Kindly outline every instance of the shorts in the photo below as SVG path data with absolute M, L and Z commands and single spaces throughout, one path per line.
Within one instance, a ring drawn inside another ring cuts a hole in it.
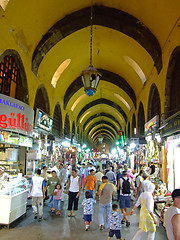
M 84 215 L 83 218 L 85 222 L 88 221 L 86 222 L 91 222 L 92 220 L 92 214 L 88 215 Z
M 131 196 L 124 196 L 120 195 L 120 204 L 119 204 L 121 209 L 128 208 L 132 207 L 131 206 Z
M 119 230 L 114 230 L 110 229 L 109 232 L 109 237 L 113 237 L 115 235 L 117 239 L 121 239 L 121 231 Z

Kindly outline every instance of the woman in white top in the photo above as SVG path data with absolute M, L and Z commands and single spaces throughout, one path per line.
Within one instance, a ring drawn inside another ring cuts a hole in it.
M 149 181 L 144 184 L 144 192 L 142 193 L 141 194 L 131 212 L 131 214 L 133 214 L 135 209 L 141 204 L 140 217 L 139 226 L 140 230 L 136 233 L 133 239 L 134 240 L 146 239 L 144 237 L 144 235 L 147 231 L 148 233 L 148 240 L 154 240 L 155 236 L 156 228 L 156 220 L 153 213 L 154 209 L 154 202 L 152 194 L 154 192 L 155 186 L 154 184 Z
M 68 202 L 68 210 L 70 211 L 68 215 L 70 218 L 71 216 L 74 217 L 75 215 L 75 211 L 78 210 L 78 203 L 80 194 L 81 186 L 81 181 L 79 176 L 77 176 L 77 171 L 76 169 L 72 169 L 71 175 L 68 182 L 66 189 L 66 193 L 69 195 Z M 72 213 L 73 204 L 74 206 L 73 212 Z M 69 193 L 68 191 L 69 189 Z

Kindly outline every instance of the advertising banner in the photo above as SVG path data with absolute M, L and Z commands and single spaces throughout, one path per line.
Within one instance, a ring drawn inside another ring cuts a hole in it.
M 0 94 L 0 130 L 14 132 L 28 136 L 32 136 L 33 128 L 33 124 L 34 110 L 28 105 L 18 100 L 2 94 Z

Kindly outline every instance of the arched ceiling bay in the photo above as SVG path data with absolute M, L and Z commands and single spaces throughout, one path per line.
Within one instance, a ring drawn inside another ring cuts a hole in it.
M 99 117 L 95 117 L 95 118 L 90 120 L 83 130 L 83 131 L 87 131 L 88 128 L 95 123 L 100 122 L 101 124 L 103 120 L 107 125 L 107 121 L 109 124 L 109 126 L 114 126 L 116 129 L 118 131 L 122 129 L 120 125 L 115 121 L 113 119 L 106 116 L 97 116 Z
M 83 135 L 90 136 L 92 132 L 96 130 L 96 128 L 105 127 L 103 126 L 110 128 L 112 131 L 113 129 L 113 131 L 116 136 L 117 132 L 117 128 L 111 123 L 108 121 L 100 120 L 96 122 L 95 122 L 88 127 L 84 133 L 85 134 Z
M 112 139 L 115 139 L 117 137 L 115 136 L 110 132 L 105 129 L 101 129 L 97 131 L 93 134 L 92 133 L 91 139 L 92 139 L 96 138 L 94 137 L 100 134 L 106 133 L 107 134 L 110 136 L 111 136 Z
M 70 110 L 73 112 L 74 116 L 77 116 L 83 107 L 91 102 L 101 98 L 103 97 L 108 99 L 117 104 L 122 108 L 126 115 L 128 114 L 130 110 L 134 107 L 134 105 L 131 99 L 123 90 L 119 88 L 115 85 L 108 82 L 106 82 L 102 80 L 100 80 L 95 96 L 89 97 L 84 93 L 84 89 L 83 87 L 73 95 L 67 105 L 66 110 Z M 85 111 L 81 118 L 80 117 L 80 122 L 82 122 L 82 119 L 86 113 Z M 100 106 L 96 106 L 100 111 L 102 107 L 102 103 Z M 120 113 L 119 117 L 122 122 L 123 117 Z M 92 111 L 93 111 L 93 109 L 89 109 L 88 113 Z
M 97 126 L 92 129 L 91 130 L 89 133 L 88 137 L 91 139 L 93 136 L 95 134 L 100 131 L 104 131 L 109 132 L 112 136 L 113 134 L 114 138 L 116 137 L 116 133 L 113 131 L 115 130 L 110 127 L 105 125 L 101 126 Z
M 83 130 L 85 130 L 85 128 L 89 122 L 96 118 L 101 117 L 99 118 L 103 117 L 106 117 L 110 119 L 115 122 L 116 122 L 116 123 L 121 129 L 121 126 L 115 117 L 110 114 L 104 112 L 100 112 L 100 113 L 92 115 L 90 118 L 88 118 L 86 122 L 85 122 L 83 126 Z
M 128 83 L 128 82 L 121 77 L 116 74 L 113 73 L 102 69 L 97 69 L 102 75 L 102 77 L 101 82 L 103 78 L 103 81 L 111 82 L 110 83 L 115 85 L 123 90 L 131 99 L 134 104 L 134 105 L 136 109 L 136 96 L 134 91 Z M 71 85 L 70 85 L 66 92 L 64 96 L 64 107 L 65 109 L 70 99 L 79 89 L 83 87 L 83 85 L 82 80 L 80 75 Z
M 77 124 L 78 122 L 79 121 L 81 116 L 82 116 L 84 112 L 88 110 L 89 108 L 103 104 L 108 105 L 112 107 L 118 111 L 120 115 L 122 115 L 126 123 L 127 121 L 127 116 L 123 110 L 119 105 L 114 102 L 113 102 L 110 100 L 103 98 L 99 98 L 99 99 L 92 101 L 83 107 L 77 116 Z
M 97 107 L 92 108 L 86 111 L 82 117 L 81 118 L 79 122 L 81 125 L 82 127 L 88 119 L 92 117 L 91 116 L 100 114 L 101 113 L 105 113 L 112 116 L 117 120 L 122 128 L 124 128 L 125 124 L 125 120 L 124 122 L 118 111 L 112 108 L 111 106 L 105 105 L 102 104 Z
M 93 142 L 97 141 L 95 140 L 98 139 L 99 135 L 100 136 L 110 139 L 111 141 L 115 140 L 112 138 L 112 136 L 105 132 L 97 134 L 93 139 L 92 137 Z
M 148 28 L 141 24 L 139 20 L 123 11 L 116 9 L 103 6 L 98 6 L 94 5 L 93 8 L 93 24 L 108 27 L 114 29 L 123 33 L 129 36 L 141 44 L 151 56 L 159 73 L 162 67 L 161 49 L 158 41 Z M 32 65 L 32 71 L 37 74 L 39 66 L 44 57 L 51 48 L 64 38 L 76 31 L 82 28 L 89 26 L 89 19 L 90 7 L 88 7 L 68 15 L 59 21 L 46 33 L 38 44 L 33 54 Z M 73 24 L 69 23 L 73 22 Z

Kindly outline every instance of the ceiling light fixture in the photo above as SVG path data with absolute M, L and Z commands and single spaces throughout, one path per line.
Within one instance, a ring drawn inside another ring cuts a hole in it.
M 91 1 L 91 7 L 90 24 L 90 58 L 90 64 L 88 68 L 82 71 L 82 81 L 84 86 L 84 90 L 87 95 L 89 96 L 93 96 L 95 94 L 99 81 L 99 79 L 101 75 L 93 66 L 92 63 L 92 30 L 93 12 L 93 1 Z
M 104 143 L 103 142 L 103 139 L 104 137 L 100 134 L 97 138 L 100 144 Z

